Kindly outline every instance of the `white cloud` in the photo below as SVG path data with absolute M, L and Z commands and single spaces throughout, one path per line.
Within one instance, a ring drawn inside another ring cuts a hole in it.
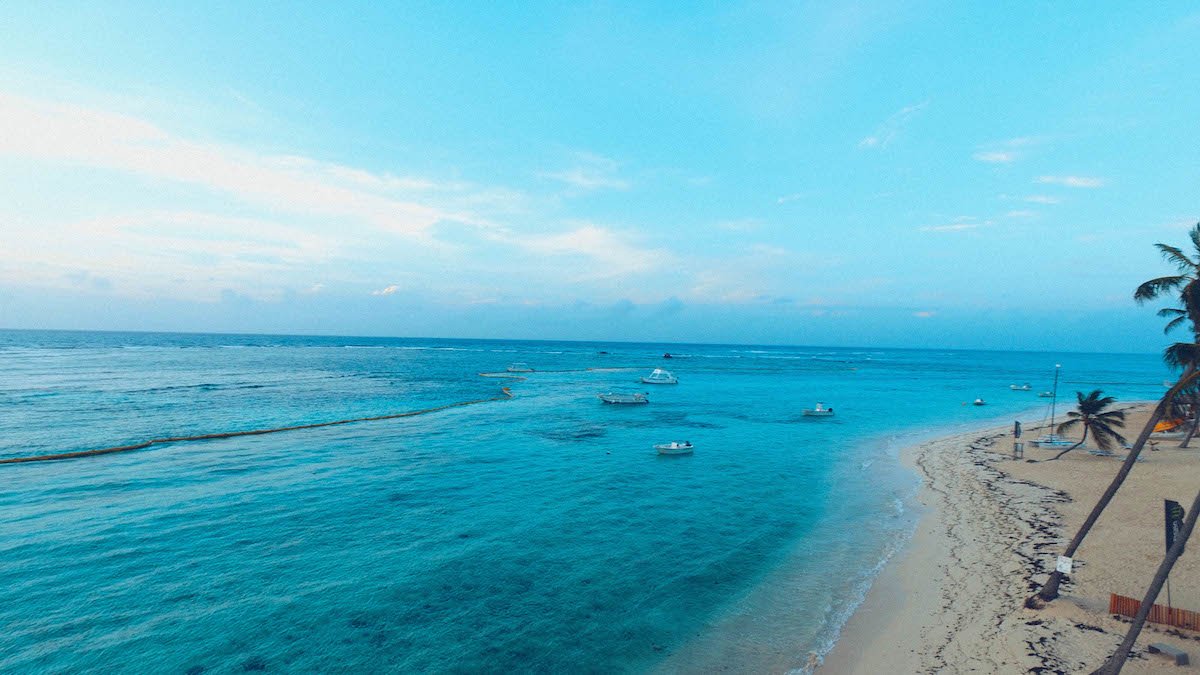
M 1053 184 L 1076 188 L 1095 188 L 1103 186 L 1106 182 L 1103 178 L 1079 176 L 1062 176 L 1044 175 L 1036 178 L 1035 182 L 1039 184 Z
M 615 160 L 591 153 L 578 153 L 576 165 L 562 171 L 541 173 L 543 177 L 549 178 L 562 182 L 575 189 L 587 192 L 606 189 L 617 190 L 626 190 L 631 187 L 630 182 L 618 175 L 620 166 Z
M 746 246 L 747 253 L 757 257 L 783 257 L 789 255 L 790 251 L 782 247 L 759 243 Z
M 978 223 L 954 223 L 950 224 L 934 226 L 922 226 L 917 230 L 927 232 L 942 232 L 961 231 L 973 229 L 980 227 Z
M 920 103 L 904 107 L 892 115 L 877 128 L 874 133 L 861 139 L 857 145 L 861 149 L 886 148 L 903 129 L 906 124 L 917 114 L 928 106 L 929 100 Z
M 9 231 L 5 243 L 6 255 L 20 265 L 0 266 L 0 282 L 61 287 L 56 278 L 60 273 L 80 270 L 109 279 L 123 294 L 140 297 L 161 296 L 211 301 L 225 288 L 235 287 L 241 295 L 259 298 L 277 297 L 283 288 L 304 288 L 293 277 L 298 270 L 311 279 L 312 272 L 342 254 L 352 241 L 256 218 L 191 211 L 148 210 L 116 215 L 61 222 L 52 219 L 35 227 L 0 221 L 0 232 Z
M 1016 153 L 1009 151 L 981 151 L 972 155 L 976 160 L 989 163 L 1010 163 L 1016 160 L 1017 156 Z
M 1023 198 L 1023 201 L 1040 204 L 1051 205 L 1060 203 L 1061 199 L 1056 197 L 1045 195 L 1030 195 Z
M 763 223 L 760 220 L 752 218 L 745 218 L 735 220 L 723 221 L 716 224 L 716 227 L 733 232 L 749 232 L 760 229 Z
M 1028 137 L 1017 137 L 1002 141 L 983 145 L 980 150 L 972 155 L 975 160 L 988 163 L 1011 163 L 1020 158 L 1023 154 L 1020 150 L 1036 143 L 1039 139 Z
M 547 256 L 560 256 L 582 258 L 592 262 L 591 269 L 574 268 L 566 267 L 563 271 L 582 272 L 589 277 L 608 277 L 647 271 L 659 266 L 669 265 L 675 256 L 663 250 L 641 248 L 632 243 L 630 235 L 616 232 L 610 229 L 589 223 L 580 223 L 574 230 L 548 235 L 518 235 L 508 234 L 502 237 L 511 244 L 535 254 Z
M 234 146 L 184 139 L 144 120 L 92 108 L 38 101 L 0 93 L 0 127 L 7 130 L 0 137 L 0 155 L 61 162 L 127 172 L 162 180 L 194 185 L 230 196 L 245 203 L 286 212 L 351 220 L 401 235 L 422 237 L 434 223 L 447 218 L 473 222 L 475 218 L 392 197 L 381 191 L 399 189 L 428 189 L 426 181 L 374 175 L 364 171 L 296 156 L 258 154 Z
M 1005 215 L 1010 218 L 1031 218 L 1037 215 L 1036 211 L 1021 209 L 1016 210 L 1010 210 Z
M 376 296 L 386 296 L 391 295 L 396 293 L 399 289 L 398 285 L 393 284 L 381 289 L 371 291 L 371 295 Z

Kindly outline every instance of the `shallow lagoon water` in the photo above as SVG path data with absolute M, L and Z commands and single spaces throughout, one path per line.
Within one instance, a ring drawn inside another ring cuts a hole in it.
M 169 446 L 67 462 L 0 466 L 0 641 L 0 671 L 214 672 L 273 671 L 634 671 L 721 663 L 802 665 L 809 651 L 826 649 L 880 564 L 911 530 L 916 477 L 897 464 L 897 449 L 917 437 L 1038 414 L 1056 362 L 1064 364 L 1063 394 L 1100 387 L 1124 400 L 1156 398 L 1167 375 L 1155 356 L 722 346 L 0 331 L 0 457 L 80 450 L 160 437 L 337 420 L 493 397 L 509 385 L 515 398 L 396 420 Z M 649 391 L 647 406 L 604 406 L 595 394 L 610 391 Z M 651 446 L 678 438 L 696 444 L 694 456 L 659 457 Z M 681 384 L 653 387 L 636 381 L 655 366 L 672 369 Z M 519 381 L 478 376 L 523 361 L 537 370 Z M 820 400 L 836 408 L 834 419 L 805 419 L 800 412 Z M 1034 392 L 1010 392 L 1007 385 L 1028 381 Z M 962 404 L 979 396 L 991 403 L 982 408 Z

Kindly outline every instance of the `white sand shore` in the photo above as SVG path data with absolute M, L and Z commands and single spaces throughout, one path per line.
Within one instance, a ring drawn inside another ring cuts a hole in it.
M 1057 461 L 1044 462 L 1056 452 L 1026 446 L 1025 460 L 1013 460 L 1010 429 L 992 429 L 928 442 L 907 450 L 904 459 L 922 473 L 926 482 L 919 499 L 928 508 L 906 552 L 892 561 L 877 580 L 819 671 L 823 673 L 1030 672 L 1089 672 L 1101 664 L 1123 637 L 1128 624 L 1106 614 L 1110 591 L 1140 599 L 1164 554 L 1162 500 L 1169 497 L 1189 506 L 1200 484 L 1200 439 L 1188 450 L 1177 449 L 1178 441 L 1157 444 L 1158 450 L 1148 450 L 1076 555 L 1076 572 L 1064 586 L 1062 597 L 1040 612 L 1023 608 L 1023 601 L 1035 590 L 1121 464 L 1119 460 L 1076 450 Z M 1124 673 L 1193 672 L 1200 670 L 1200 634 L 1147 624 Z M 1178 562 L 1171 577 L 1173 605 L 1200 612 L 1200 546 L 1193 544 Z M 1189 651 L 1193 665 L 1182 669 L 1144 651 L 1147 643 L 1165 641 Z M 1128 411 L 1127 436 L 1136 437 L 1149 411 L 1144 404 Z M 1041 432 L 1027 429 L 1026 442 Z

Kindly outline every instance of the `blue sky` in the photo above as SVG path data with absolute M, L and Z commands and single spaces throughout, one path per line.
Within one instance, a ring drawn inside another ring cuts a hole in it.
M 1165 345 L 1153 307 L 1137 308 L 1129 298 L 1138 282 L 1169 272 L 1151 247 L 1156 240 L 1181 244 L 1200 217 L 1199 10 L 1192 3 L 909 3 L 598 4 L 70 3 L 7 4 L 0 46 L 0 327 L 175 330 L 987 348 L 1153 351 Z

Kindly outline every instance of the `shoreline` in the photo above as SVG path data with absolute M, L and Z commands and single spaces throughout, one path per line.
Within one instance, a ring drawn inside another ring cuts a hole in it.
M 1079 567 L 1061 597 L 1044 610 L 1026 610 L 1022 603 L 1046 577 L 1057 556 L 1120 464 L 1114 458 L 1093 456 L 1080 448 L 1054 463 L 1041 461 L 1057 453 L 1028 445 L 1042 430 L 1027 424 L 1025 460 L 1013 460 L 1011 427 L 982 428 L 920 443 L 901 450 L 901 461 L 923 479 L 916 501 L 922 513 L 912 537 L 882 570 L 817 670 L 821 673 L 936 672 L 1086 672 L 1098 667 L 1124 636 L 1127 624 L 1106 614 L 1109 591 L 1140 598 L 1161 557 L 1161 497 L 1190 501 L 1200 472 L 1200 450 L 1176 450 L 1177 442 L 1159 444 L 1158 452 L 1149 448 L 1075 557 Z M 1171 672 L 1199 672 L 1200 635 L 1184 631 L 1179 638 L 1148 623 L 1124 672 L 1157 672 L 1166 662 L 1144 653 L 1146 643 L 1165 640 L 1193 653 L 1193 666 Z M 1200 610 L 1195 580 L 1200 579 L 1200 556 L 1192 552 L 1181 557 L 1173 573 L 1175 605 Z M 1134 437 L 1149 413 L 1147 404 L 1127 404 L 1127 433 Z

